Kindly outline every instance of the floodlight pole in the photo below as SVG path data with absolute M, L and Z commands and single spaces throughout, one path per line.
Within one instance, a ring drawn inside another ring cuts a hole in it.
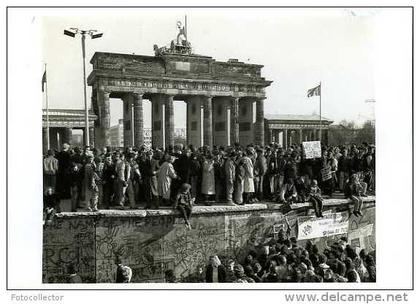
M 83 66 L 83 83 L 84 95 L 85 115 L 85 146 L 89 146 L 90 144 L 89 131 L 89 112 L 87 98 L 86 78 L 85 53 L 85 39 L 86 31 L 81 31 L 82 54 Z
M 322 101 L 321 97 L 322 93 L 321 82 L 319 84 L 319 128 L 320 126 L 319 133 L 319 139 L 322 144 L 322 116 L 321 112 L 322 108 Z
M 92 39 L 100 38 L 103 34 L 101 33 L 94 34 L 98 31 L 96 30 L 83 30 L 76 28 L 70 28 L 70 30 L 64 30 L 64 34 L 74 38 L 77 34 L 81 34 L 82 53 L 83 67 L 83 84 L 84 94 L 85 116 L 85 129 L 84 133 L 85 137 L 85 145 L 88 146 L 90 145 L 89 130 L 89 111 L 87 97 L 87 89 L 86 84 L 87 86 L 86 73 L 86 66 L 85 59 L 86 55 L 85 46 L 86 34 L 90 35 Z

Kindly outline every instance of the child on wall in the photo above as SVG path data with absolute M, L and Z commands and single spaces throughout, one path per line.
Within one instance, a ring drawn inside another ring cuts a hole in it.
M 190 217 L 191 217 L 193 200 L 190 192 L 191 186 L 187 183 L 183 183 L 185 184 L 182 184 L 179 190 L 175 200 L 174 209 L 179 210 L 185 222 L 185 225 L 187 229 L 191 230 Z
M 321 190 L 318 186 L 317 180 L 315 178 L 311 183 L 310 191 L 309 195 L 309 199 L 308 201 L 312 203 L 314 210 L 315 208 L 315 213 L 317 217 L 323 217 L 322 211 L 323 207 L 323 200 L 321 194 Z

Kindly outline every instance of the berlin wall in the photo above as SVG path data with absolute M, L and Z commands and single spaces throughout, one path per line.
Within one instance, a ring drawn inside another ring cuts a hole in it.
M 130 266 L 133 271 L 132 282 L 163 282 L 165 269 L 173 269 L 177 277 L 181 279 L 194 274 L 199 267 L 205 267 L 210 255 L 217 254 L 221 259 L 233 257 L 242 260 L 249 250 L 261 244 L 266 244 L 276 240 L 279 231 L 289 225 L 291 229 L 291 236 L 295 236 L 300 244 L 304 244 L 309 239 L 322 250 L 340 237 L 347 236 L 351 245 L 369 250 L 375 250 L 375 203 L 373 199 L 365 205 L 363 217 L 355 217 L 351 212 L 353 207 L 345 201 L 327 205 L 324 212 L 325 218 L 321 224 L 329 223 L 330 218 L 339 219 L 338 228 L 319 230 L 311 208 L 305 207 L 286 211 L 264 204 L 229 207 L 222 206 L 196 207 L 191 218 L 192 230 L 185 229 L 183 220 L 176 211 L 168 210 L 105 211 L 80 213 L 62 213 L 55 218 L 52 224 L 44 227 L 43 240 L 43 283 L 66 283 L 66 268 L 71 262 L 75 265 L 84 283 L 115 283 L 115 257 L 120 256 L 124 265 Z

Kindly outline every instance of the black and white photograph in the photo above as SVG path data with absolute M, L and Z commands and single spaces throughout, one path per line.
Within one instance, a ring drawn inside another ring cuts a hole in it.
M 248 289 L 373 289 L 379 286 L 410 288 L 414 282 L 412 230 L 413 224 L 412 169 L 413 136 L 412 121 L 412 7 L 342 7 L 206 7 L 124 7 L 8 8 L 8 25 L 8 158 L 9 190 L 7 199 L 8 275 L 11 286 L 62 289 L 86 288 L 149 289 L 159 288 Z M 25 242 L 35 271 L 20 282 L 16 268 L 25 255 Z M 22 79 L 18 85 L 14 69 L 24 69 L 32 84 L 25 91 Z M 22 52 L 33 50 L 31 60 L 20 54 L 18 39 L 28 39 Z M 398 33 L 386 30 L 386 20 L 395 22 Z M 23 160 L 11 151 L 11 144 L 23 152 Z M 17 193 L 32 200 L 21 202 L 15 198 Z M 396 86 L 383 86 L 383 77 Z M 397 50 L 381 48 L 388 43 Z M 393 99 L 393 108 L 383 95 Z M 32 175 L 25 184 L 26 170 Z M 21 36 L 24 26 L 31 30 Z M 389 235 L 385 226 L 394 226 Z M 394 297 L 382 301 L 401 301 Z M 25 162 L 31 163 L 24 172 Z

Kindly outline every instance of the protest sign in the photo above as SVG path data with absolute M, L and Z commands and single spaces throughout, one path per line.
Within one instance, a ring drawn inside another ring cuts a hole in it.
M 320 158 L 321 156 L 321 146 L 320 141 L 310 141 L 308 142 L 302 142 L 303 150 L 305 159 L 309 159 Z
M 318 218 L 313 216 L 306 216 L 298 218 L 298 239 L 301 240 L 310 239 L 328 236 L 334 235 L 345 234 L 348 232 L 348 227 L 349 223 L 348 218 L 348 212 L 341 212 L 339 213 L 333 213 L 326 215 L 322 218 Z

